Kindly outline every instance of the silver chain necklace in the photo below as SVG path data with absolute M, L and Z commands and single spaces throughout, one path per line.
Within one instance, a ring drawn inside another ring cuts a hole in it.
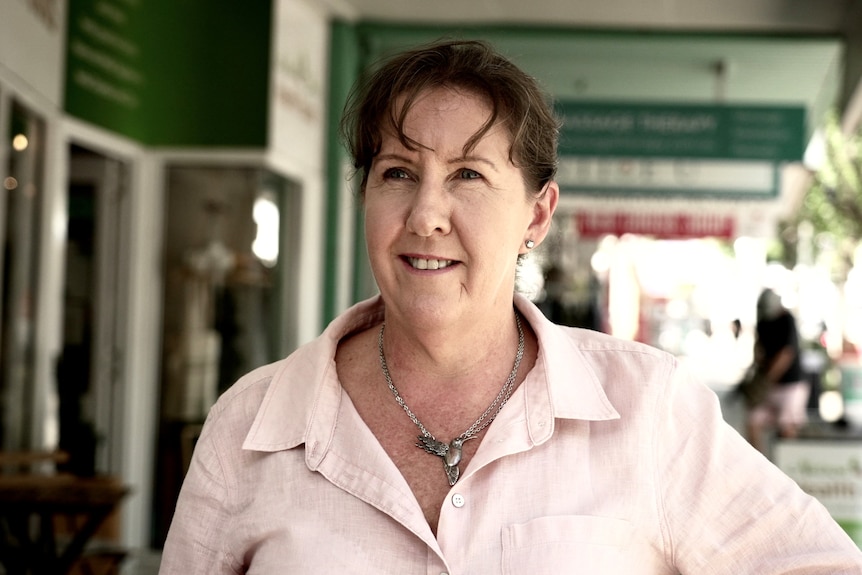
M 475 437 L 483 430 L 492 423 L 509 399 L 513 390 L 519 368 L 524 352 L 525 339 L 519 315 L 516 311 L 515 315 L 519 340 L 513 368 L 498 394 L 489 406 L 467 430 L 447 444 L 438 440 L 429 432 L 418 418 L 407 405 L 399 393 L 392 380 L 385 357 L 383 346 L 385 323 L 381 325 L 378 338 L 378 348 L 381 367 L 388 386 L 398 403 L 421 432 L 415 445 L 428 453 L 438 456 L 442 458 L 449 485 L 454 486 L 460 475 L 459 463 L 462 457 L 462 449 L 463 443 Z

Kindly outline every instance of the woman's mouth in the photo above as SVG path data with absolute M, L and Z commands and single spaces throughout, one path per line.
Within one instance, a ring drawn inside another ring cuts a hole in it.
M 453 260 L 448 260 L 430 259 L 411 257 L 407 256 L 406 259 L 409 264 L 415 269 L 422 270 L 434 270 L 446 268 L 453 263 Z

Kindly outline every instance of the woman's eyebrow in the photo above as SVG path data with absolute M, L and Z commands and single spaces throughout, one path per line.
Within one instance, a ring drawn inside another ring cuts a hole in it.
M 488 166 L 494 170 L 494 171 L 498 171 L 496 164 L 492 161 L 482 156 L 472 155 L 468 155 L 455 158 L 448 161 L 449 164 L 453 164 L 467 162 L 477 162 L 482 163 Z
M 391 160 L 403 162 L 409 162 L 410 160 L 408 157 L 402 154 L 394 153 L 381 153 L 374 157 L 374 161 L 381 160 Z

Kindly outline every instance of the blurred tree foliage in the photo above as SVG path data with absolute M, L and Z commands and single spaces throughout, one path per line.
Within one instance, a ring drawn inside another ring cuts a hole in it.
M 838 267 L 849 269 L 856 244 L 862 236 L 862 136 L 858 132 L 848 136 L 842 132 L 837 114 L 833 113 L 829 116 L 823 130 L 825 154 L 822 164 L 813 175 L 812 183 L 804 198 L 801 208 L 793 223 L 810 222 L 819 241 L 813 246 L 816 252 L 825 242 L 841 262 Z

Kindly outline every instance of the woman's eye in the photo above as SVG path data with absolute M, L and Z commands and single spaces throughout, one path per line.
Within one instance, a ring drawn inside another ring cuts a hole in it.
M 390 168 L 385 170 L 383 175 L 385 179 L 404 179 L 409 178 L 409 174 L 404 170 L 400 168 Z
M 469 180 L 476 179 L 480 179 L 482 176 L 477 172 L 473 170 L 465 168 L 461 170 L 459 175 L 461 179 L 465 179 Z

